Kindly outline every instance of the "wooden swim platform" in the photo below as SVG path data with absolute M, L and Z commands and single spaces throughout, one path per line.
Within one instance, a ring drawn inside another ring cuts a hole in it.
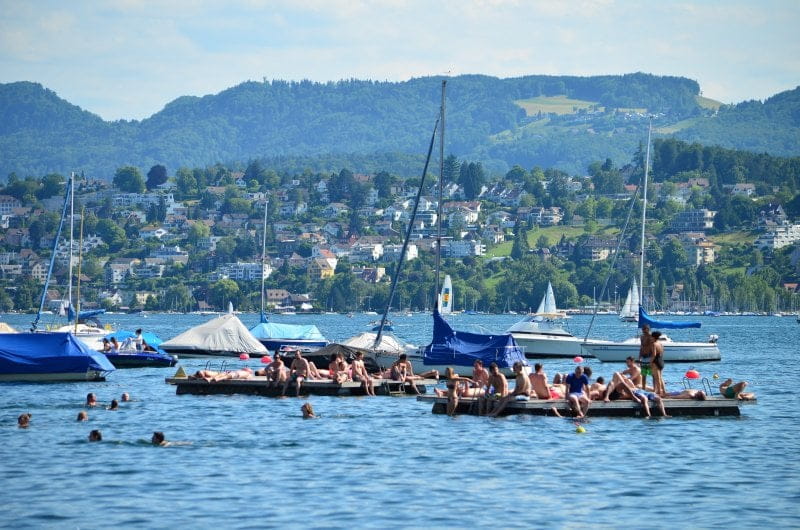
M 671 416 L 740 416 L 739 406 L 743 404 L 755 404 L 755 401 L 742 401 L 717 397 L 711 397 L 705 400 L 663 399 L 667 414 Z M 553 407 L 564 417 L 571 417 L 573 414 L 566 400 L 562 399 L 552 399 L 546 400 L 532 399 L 528 401 L 510 401 L 500 416 L 520 414 L 554 416 Z M 609 402 L 593 401 L 587 413 L 588 417 L 644 417 L 644 412 L 641 405 L 631 400 L 618 400 Z M 446 414 L 447 398 L 430 395 L 417 396 L 418 401 L 431 403 L 433 414 Z M 478 415 L 478 398 L 459 398 L 456 414 Z M 658 407 L 652 400 L 649 404 L 652 417 L 660 417 L 660 412 Z
M 263 376 L 254 376 L 248 379 L 235 379 L 216 382 L 209 382 L 199 379 L 191 379 L 184 377 L 174 377 L 166 378 L 166 383 L 176 386 L 176 394 L 212 395 L 217 394 L 248 394 L 275 397 L 281 397 L 282 386 L 268 386 L 267 378 Z M 329 380 L 304 380 L 301 386 L 301 395 L 356 396 L 362 396 L 366 395 L 360 382 L 351 382 L 339 383 Z M 375 393 L 379 395 L 396 396 L 415 395 L 412 389 L 406 384 L 390 379 L 381 379 L 375 378 L 373 381 Z M 427 393 L 429 386 L 435 385 L 438 381 L 431 379 L 414 380 L 421 394 Z M 293 398 L 296 394 L 294 385 L 290 382 L 285 395 Z

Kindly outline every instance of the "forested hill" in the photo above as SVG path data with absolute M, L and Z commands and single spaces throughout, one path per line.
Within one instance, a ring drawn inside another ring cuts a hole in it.
M 108 178 L 123 164 L 144 168 L 163 163 L 171 172 L 181 166 L 199 167 L 218 162 L 237 164 L 256 158 L 298 160 L 339 170 L 344 160 L 355 171 L 372 159 L 383 161 L 383 169 L 402 174 L 418 174 L 439 106 L 440 80 L 431 76 L 398 83 L 352 80 L 326 83 L 273 81 L 244 83 L 214 95 L 178 98 L 152 117 L 141 121 L 108 122 L 63 100 L 39 84 L 26 82 L 0 84 L 0 179 L 13 171 L 21 176 L 81 170 L 91 177 Z M 798 98 L 780 95 L 766 102 L 742 104 L 716 113 L 699 98 L 700 85 L 689 79 L 636 73 L 618 76 L 530 76 L 506 79 L 475 75 L 449 78 L 447 94 L 447 151 L 463 159 L 481 160 L 490 168 L 502 171 L 514 164 L 560 168 L 583 173 L 590 162 L 609 157 L 620 163 L 629 161 L 646 128 L 645 113 L 656 114 L 659 127 L 674 126 L 679 137 L 736 147 L 758 146 L 759 150 L 781 155 L 798 154 L 797 129 Z M 748 119 L 755 105 L 765 126 L 758 128 L 758 142 L 741 122 Z M 791 109 L 793 120 L 772 120 L 770 109 L 778 105 Z M 704 123 L 724 120 L 732 123 L 716 129 Z M 785 138 L 773 152 L 771 138 Z M 703 126 L 708 128 L 710 141 L 705 141 Z

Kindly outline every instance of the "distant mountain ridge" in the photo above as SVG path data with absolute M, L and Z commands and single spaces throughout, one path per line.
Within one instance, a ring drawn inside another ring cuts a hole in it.
M 368 169 L 370 157 L 381 160 L 385 170 L 416 176 L 439 107 L 440 78 L 427 77 L 399 83 L 352 80 L 323 83 L 304 81 L 246 82 L 213 95 L 181 97 L 167 104 L 161 111 L 144 120 L 109 122 L 58 97 L 56 93 L 32 82 L 0 83 L 0 179 L 13 171 L 22 176 L 79 170 L 93 177 L 110 179 L 117 167 L 131 164 L 146 170 L 154 164 L 165 164 L 171 172 L 181 166 L 198 167 L 216 163 L 243 164 L 254 158 L 319 161 L 315 166 L 353 162 L 352 170 Z M 460 76 L 448 79 L 446 151 L 463 159 L 482 160 L 489 168 L 501 171 L 512 165 L 555 167 L 583 173 L 590 162 L 610 157 L 621 164 L 629 160 L 641 140 L 647 121 L 641 110 L 654 114 L 658 125 L 690 124 L 674 133 L 677 138 L 786 156 L 800 154 L 800 88 L 779 94 L 763 102 L 747 102 L 713 111 L 698 105 L 700 86 L 694 80 L 638 73 L 612 76 L 528 76 L 505 79 L 479 75 Z M 567 113 L 528 115 L 518 102 L 538 98 L 542 101 L 563 96 L 583 102 Z

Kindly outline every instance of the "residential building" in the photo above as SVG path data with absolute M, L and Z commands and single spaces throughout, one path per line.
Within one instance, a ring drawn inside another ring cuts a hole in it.
M 705 209 L 693 209 L 677 213 L 670 223 L 670 230 L 674 232 L 701 232 L 712 229 L 714 225 L 714 217 L 717 212 L 709 210 Z
M 756 248 L 772 250 L 776 250 L 791 245 L 800 240 L 800 224 L 787 224 L 775 227 L 768 230 L 757 238 L 754 244 Z

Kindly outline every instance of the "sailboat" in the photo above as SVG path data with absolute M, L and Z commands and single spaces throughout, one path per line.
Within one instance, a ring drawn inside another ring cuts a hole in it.
M 643 183 L 643 202 L 641 228 L 641 239 L 638 302 L 636 309 L 639 329 L 648 324 L 651 328 L 672 329 L 698 328 L 702 325 L 698 322 L 670 322 L 653 320 L 644 309 L 642 303 L 642 288 L 644 284 L 645 241 L 645 227 L 647 204 L 647 192 L 652 122 L 648 132 L 645 168 Z M 721 359 L 721 354 L 717 345 L 718 335 L 711 335 L 708 342 L 680 342 L 674 341 L 665 335 L 660 338 L 664 348 L 663 358 L 665 362 L 684 362 L 717 361 Z M 584 351 L 604 362 L 623 362 L 629 355 L 637 359 L 641 342 L 639 336 L 622 341 L 585 340 L 582 344 Z
M 262 246 L 261 303 L 260 322 L 248 331 L 268 350 L 275 352 L 283 348 L 297 348 L 307 351 L 315 350 L 326 346 L 329 342 L 315 325 L 282 324 L 269 322 L 265 309 L 265 285 L 266 275 L 264 271 L 266 267 L 266 239 L 269 201 L 267 200 L 265 206 Z
M 452 281 L 450 275 L 446 275 L 443 284 L 441 292 L 438 298 L 438 306 L 440 314 L 452 314 L 452 300 L 453 302 L 452 291 Z
M 524 350 L 524 354 L 527 359 L 550 358 L 572 358 L 583 354 L 581 345 L 582 340 L 574 336 L 561 325 L 560 321 L 566 318 L 566 313 L 557 309 L 552 285 L 549 281 L 546 291 L 535 313 L 529 314 L 522 320 L 514 324 L 507 330 Z
M 489 334 L 468 332 L 455 330 L 446 322 L 437 306 L 433 313 L 433 336 L 430 344 L 418 350 L 414 355 L 408 356 L 416 373 L 420 373 L 432 370 L 445 371 L 447 367 L 454 367 L 458 373 L 471 370 L 475 361 L 479 359 L 487 366 L 495 361 L 503 372 L 510 373 L 514 363 L 518 361 L 527 366 L 523 352 L 510 333 Z M 440 173 L 439 171 L 436 259 L 436 288 L 434 292 L 438 293 L 441 258 L 441 224 L 443 195 L 445 107 L 446 80 L 442 80 L 441 118 L 442 128 L 440 135 Z
M 639 289 L 635 278 L 634 278 L 628 292 L 624 303 L 619 315 L 620 320 L 627 322 L 638 322 L 638 308 L 640 304 Z
M 0 381 L 31 381 L 40 382 L 63 381 L 103 381 L 115 368 L 103 354 L 91 349 L 72 333 L 38 331 L 38 324 L 41 318 L 54 265 L 57 245 L 63 228 L 69 199 L 74 184 L 72 176 L 68 183 L 61 217 L 54 243 L 53 251 L 45 281 L 36 318 L 32 324 L 30 332 L 20 333 L 0 333 Z

